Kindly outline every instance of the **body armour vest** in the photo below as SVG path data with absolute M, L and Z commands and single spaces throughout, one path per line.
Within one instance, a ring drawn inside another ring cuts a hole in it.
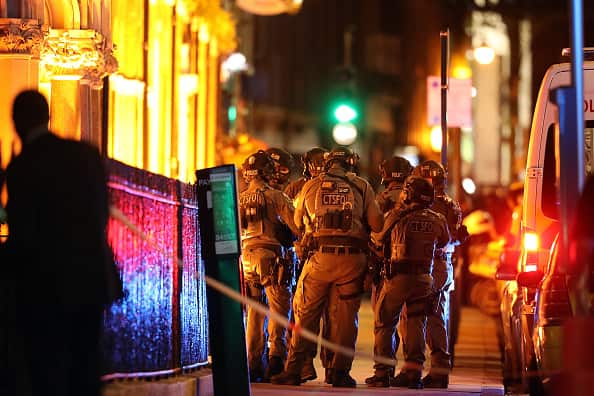
M 350 233 L 353 229 L 353 207 L 355 203 L 355 195 L 354 187 L 349 183 L 339 178 L 324 176 L 316 193 L 314 209 L 315 221 L 314 233 L 321 236 L 328 235 L 342 235 Z
M 264 189 L 257 189 L 253 191 L 245 191 L 240 194 L 239 204 L 240 208 L 240 216 L 242 235 L 242 239 L 256 238 L 264 235 L 266 230 L 265 231 L 266 206 L 266 199 L 264 193 Z
M 391 261 L 395 262 L 407 260 L 429 263 L 432 261 L 434 253 L 436 247 L 442 247 L 448 242 L 449 236 L 445 220 L 442 216 L 430 209 L 420 209 L 411 212 L 402 217 L 393 228 L 391 235 Z

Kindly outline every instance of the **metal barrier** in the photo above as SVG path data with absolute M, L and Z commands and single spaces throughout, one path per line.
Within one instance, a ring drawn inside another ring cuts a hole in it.
M 139 239 L 129 227 L 111 217 L 108 227 L 108 239 L 114 251 L 115 258 L 123 280 L 126 297 L 107 311 L 104 326 L 103 350 L 106 360 L 103 379 L 150 376 L 170 374 L 207 364 L 208 356 L 208 329 L 205 284 L 203 278 L 204 270 L 200 251 L 196 200 L 193 186 L 110 160 L 106 163 L 110 174 L 108 183 L 111 206 L 126 216 L 141 232 L 150 236 L 150 241 Z M 175 257 L 183 258 L 181 267 L 176 262 Z

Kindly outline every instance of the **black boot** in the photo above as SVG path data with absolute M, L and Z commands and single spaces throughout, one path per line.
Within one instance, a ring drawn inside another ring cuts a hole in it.
M 399 374 L 392 378 L 390 382 L 390 386 L 397 387 L 404 387 L 412 389 L 423 389 L 423 383 L 421 379 L 421 373 L 417 372 L 407 371 L 408 372 L 401 371 Z
M 449 375 L 435 375 L 429 374 L 422 379 L 423 386 L 426 388 L 439 388 L 444 389 L 448 388 L 449 382 Z
M 283 371 L 284 367 L 284 363 L 282 359 L 278 356 L 269 356 L 268 366 L 265 373 L 265 379 L 268 380 L 273 376 L 279 374 Z
M 250 370 L 249 375 L 250 379 L 250 383 L 259 383 L 264 382 L 264 374 L 262 370 Z
M 290 373 L 286 371 L 282 371 L 281 373 L 270 378 L 270 382 L 273 384 L 282 385 L 290 385 L 299 386 L 301 383 L 301 378 L 299 374 Z
M 332 368 L 325 368 L 325 377 L 324 382 L 327 384 L 332 384 L 334 373 L 334 369 Z
M 390 385 L 390 375 L 386 373 L 385 375 L 381 376 L 374 375 L 365 379 L 365 383 L 370 387 L 389 387 Z
M 303 367 L 301 371 L 301 379 L 302 383 L 308 381 L 314 380 L 317 378 L 317 374 L 314 366 L 313 359 L 308 358 L 305 362 Z
M 349 370 L 334 370 L 334 373 L 332 382 L 332 386 L 335 387 L 356 388 L 356 382 L 349 374 Z

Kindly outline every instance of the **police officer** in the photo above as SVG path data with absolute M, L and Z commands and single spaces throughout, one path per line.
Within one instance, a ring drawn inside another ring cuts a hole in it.
M 371 286 L 371 307 L 375 311 L 375 305 L 382 287 L 383 277 L 381 273 L 384 263 L 390 259 L 390 234 L 405 207 L 402 201 L 401 196 L 405 179 L 409 176 L 413 169 L 412 165 L 406 158 L 395 156 L 390 159 L 382 161 L 379 166 L 379 171 L 381 178 L 381 183 L 385 189 L 377 195 L 376 200 L 380 208 L 384 213 L 384 225 L 382 231 L 378 233 L 371 232 L 371 249 L 372 253 L 370 266 Z M 368 384 L 375 382 L 375 376 L 366 378 L 365 382 Z
M 412 165 L 406 158 L 395 156 L 390 159 L 382 161 L 379 166 L 379 170 L 381 178 L 381 183 L 385 189 L 377 195 L 376 200 L 380 208 L 384 213 L 384 225 L 382 231 L 378 233 L 371 233 L 371 241 L 373 251 L 377 257 L 376 262 L 381 262 L 388 258 L 385 251 L 386 247 L 385 240 L 389 235 L 397 217 L 402 209 L 401 197 L 400 197 L 405 179 L 409 176 L 413 169 Z M 378 268 L 373 268 L 375 280 L 372 285 L 371 304 L 373 308 L 377 299 L 381 285 L 381 279 L 378 275 Z
M 423 383 L 426 388 L 447 388 L 449 384 L 449 372 L 451 368 L 451 351 L 453 346 L 450 342 L 450 293 L 454 287 L 454 273 L 452 259 L 455 246 L 463 242 L 468 236 L 465 227 L 461 226 L 462 216 L 461 208 L 457 201 L 448 196 L 445 190 L 447 179 L 446 171 L 440 163 L 432 160 L 426 160 L 413 170 L 413 174 L 424 178 L 432 184 L 435 190 L 435 200 L 431 209 L 441 214 L 446 218 L 451 235 L 451 242 L 446 246 L 435 251 L 433 272 L 434 288 L 437 293 L 437 308 L 435 312 L 428 316 L 427 327 L 427 343 L 431 352 L 431 368 L 429 374 L 423 379 Z
M 303 176 L 288 184 L 284 191 L 291 199 L 295 200 L 298 194 L 300 193 L 305 182 L 316 177 L 324 171 L 324 155 L 329 151 L 319 147 L 314 147 L 306 152 L 302 157 L 303 167 Z
M 363 278 L 366 270 L 366 252 L 368 235 L 367 227 L 376 232 L 381 230 L 383 223 L 383 217 L 375 200 L 375 194 L 370 184 L 362 178 L 347 172 L 352 165 L 355 159 L 351 150 L 347 148 L 334 148 L 326 157 L 326 173 L 307 182 L 303 187 L 302 198 L 298 202 L 295 212 L 295 221 L 297 226 L 312 234 L 314 242 L 314 251 L 305 265 L 295 294 L 296 326 L 315 331 L 330 294 L 331 288 L 335 286 L 341 302 L 346 308 L 340 308 L 334 322 L 340 324 L 340 330 L 333 341 L 345 347 L 354 349 L 357 335 L 357 317 L 360 304 Z M 285 371 L 270 380 L 276 384 L 299 385 L 301 369 L 309 349 L 308 342 L 297 333 L 292 338 Z M 356 382 L 349 374 L 352 363 L 352 357 L 334 353 L 332 365 L 334 369 L 332 384 L 336 387 L 356 387 Z
M 382 387 L 395 386 L 419 389 L 423 387 L 421 377 L 425 348 L 426 302 L 432 291 L 432 280 L 431 273 L 434 251 L 445 246 L 449 241 L 449 233 L 446 221 L 443 216 L 429 209 L 434 199 L 434 190 L 430 183 L 420 177 L 410 176 L 405 183 L 403 191 L 403 203 L 408 206 L 400 214 L 390 236 L 391 256 L 384 272 L 385 278 L 374 312 L 375 324 L 374 356 L 394 357 L 400 340 L 395 330 L 402 307 L 406 303 L 409 312 L 408 325 L 408 351 L 402 371 L 395 377 L 391 379 L 395 365 L 388 365 L 378 362 L 374 365 L 375 376 L 365 381 L 372 387 Z
M 266 151 L 275 163 L 275 171 L 273 176 L 269 182 L 270 186 L 281 191 L 285 189 L 289 183 L 289 179 L 291 175 L 291 172 L 294 166 L 294 161 L 292 155 L 283 149 L 274 147 L 266 150 Z
M 377 195 L 377 200 L 381 210 L 385 213 L 394 207 L 400 201 L 400 192 L 402 191 L 404 180 L 411 174 L 413 167 L 405 157 L 395 156 L 387 160 L 383 160 L 379 166 L 379 171 L 381 178 L 381 183 L 384 187 L 384 190 Z
M 302 157 L 303 169 L 303 176 L 289 183 L 284 191 L 295 203 L 302 188 L 307 181 L 320 175 L 324 170 L 325 154 L 328 150 L 318 147 L 314 147 L 306 152 Z M 306 355 L 304 365 L 301 374 L 301 380 L 304 382 L 316 379 L 317 375 L 313 361 L 317 353 L 317 345 L 312 343 L 310 353 Z M 298 279 L 301 273 L 302 268 L 306 258 L 302 258 L 297 265 L 296 278 Z M 288 339 L 290 343 L 291 331 L 288 331 Z M 292 319 L 294 319 L 294 308 L 291 312 Z M 327 318 L 327 310 L 322 318 Z M 324 329 L 328 326 L 323 325 Z M 324 323 L 327 324 L 326 320 Z
M 247 157 L 242 166 L 243 175 L 248 184 L 247 189 L 240 194 L 240 215 L 242 235 L 242 262 L 246 292 L 249 297 L 268 304 L 271 310 L 288 317 L 291 303 L 290 280 L 289 270 L 282 259 L 284 246 L 293 242 L 279 240 L 279 236 L 286 233 L 278 231 L 288 227 L 296 236 L 299 232 L 294 222 L 294 208 L 290 199 L 282 192 L 270 187 L 268 181 L 273 177 L 275 169 L 273 161 L 266 152 L 261 150 Z M 286 354 L 286 331 L 284 327 L 270 320 L 267 325 L 268 341 L 264 329 L 266 318 L 248 305 L 247 312 L 247 339 L 250 380 L 254 382 L 266 381 L 271 376 L 282 371 Z M 269 348 L 267 365 L 265 353 L 267 340 Z

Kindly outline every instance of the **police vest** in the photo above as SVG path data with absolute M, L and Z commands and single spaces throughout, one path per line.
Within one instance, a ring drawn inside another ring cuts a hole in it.
M 443 232 L 443 223 L 438 214 L 429 209 L 420 209 L 409 213 L 404 216 L 397 222 L 392 231 L 391 236 L 391 253 L 390 257 L 392 262 L 407 260 L 414 261 L 420 261 L 428 263 L 432 261 L 438 236 Z
M 264 236 L 265 230 L 264 220 L 267 214 L 266 209 L 266 200 L 264 194 L 264 189 L 257 189 L 254 191 L 245 191 L 240 194 L 239 204 L 240 210 L 240 216 L 242 235 L 242 239 Z
M 353 230 L 353 206 L 355 202 L 354 188 L 351 184 L 344 180 L 326 175 L 322 178 L 315 197 L 314 212 L 315 217 L 314 232 L 318 236 L 329 235 L 342 235 L 348 233 Z

